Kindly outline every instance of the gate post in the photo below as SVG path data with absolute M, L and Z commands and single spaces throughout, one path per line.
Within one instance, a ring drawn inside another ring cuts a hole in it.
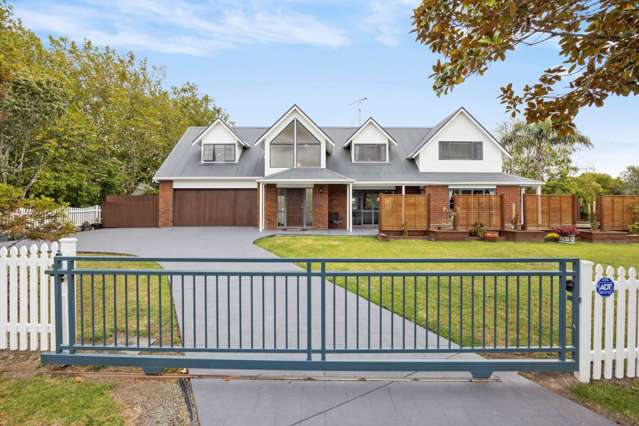
M 61 276 L 66 278 L 60 279 L 61 305 L 63 322 L 61 322 L 62 332 L 63 338 L 71 348 L 75 343 L 75 290 L 74 275 L 67 272 Z M 67 257 L 76 256 L 77 252 L 77 238 L 62 238 L 60 241 L 60 254 Z M 62 268 L 66 271 L 75 267 L 75 261 L 62 261 Z M 75 351 L 70 350 L 71 354 Z
M 310 361 L 312 360 L 312 266 L 311 262 L 307 262 L 306 265 L 307 294 L 307 360 Z
M 579 347 L 576 348 L 578 355 L 578 370 L 574 373 L 576 378 L 583 383 L 587 383 L 590 381 L 591 349 L 591 328 L 592 316 L 591 312 L 593 281 L 593 262 L 585 260 L 581 260 L 579 266 L 579 286 L 578 290 L 579 312 Z

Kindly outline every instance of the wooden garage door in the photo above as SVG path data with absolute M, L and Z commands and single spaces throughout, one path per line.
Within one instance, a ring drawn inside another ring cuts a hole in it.
M 257 226 L 257 193 L 255 189 L 175 189 L 174 194 L 174 226 Z

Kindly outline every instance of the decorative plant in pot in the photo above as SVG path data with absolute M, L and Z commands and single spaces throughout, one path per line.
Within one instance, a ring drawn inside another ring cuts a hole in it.
M 559 241 L 561 243 L 575 244 L 576 237 L 580 232 L 575 226 L 571 225 L 561 225 L 553 230 L 560 236 Z
M 469 233 L 470 236 L 475 237 L 483 238 L 486 229 L 483 223 L 475 222 Z

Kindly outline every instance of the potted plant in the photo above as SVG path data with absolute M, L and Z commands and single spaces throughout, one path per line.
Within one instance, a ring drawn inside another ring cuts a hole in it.
M 560 243 L 575 244 L 576 236 L 579 234 L 579 230 L 575 226 L 571 225 L 563 225 L 553 230 L 560 236 L 559 241 Z
M 486 230 L 484 225 L 483 223 L 475 222 L 469 233 L 471 235 L 469 236 L 483 238 L 484 234 Z

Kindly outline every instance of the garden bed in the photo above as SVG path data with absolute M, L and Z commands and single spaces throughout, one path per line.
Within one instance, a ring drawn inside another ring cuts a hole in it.
M 500 235 L 507 241 L 522 242 L 543 242 L 546 231 L 536 230 L 528 230 L 524 231 L 514 230 L 504 230 L 500 231 Z
M 581 231 L 580 236 L 581 240 L 591 242 L 614 243 L 639 243 L 639 235 L 634 235 L 627 232 L 619 231 Z

